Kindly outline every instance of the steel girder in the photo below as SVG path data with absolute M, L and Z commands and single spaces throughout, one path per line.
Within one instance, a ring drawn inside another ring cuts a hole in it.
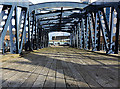
M 81 16 L 82 15 L 78 13 L 74 13 L 74 11 L 79 10 L 77 11 L 81 12 L 84 6 L 85 7 L 89 4 L 87 3 L 83 3 L 69 2 L 50 2 L 46 3 L 42 3 L 33 5 L 30 5 L 30 12 L 33 12 L 34 10 L 35 14 L 35 15 L 38 21 L 39 20 L 42 18 L 48 18 L 52 16 L 55 16 L 59 18 L 60 16 L 60 19 L 55 19 L 57 20 L 55 21 L 61 22 L 58 24 L 56 24 L 52 27 L 58 26 L 57 25 L 61 26 L 61 23 L 63 24 L 62 21 L 64 21 L 64 18 L 68 17 L 69 18 L 80 18 Z M 71 8 L 73 9 L 60 10 L 56 10 L 51 8 L 59 8 L 57 7 L 62 8 L 63 7 L 64 8 L 68 7 L 66 8 Z M 44 8 L 49 8 L 50 11 L 51 9 L 51 11 L 44 13 L 40 13 L 40 10 L 44 11 L 46 9 Z M 42 24 L 46 23 L 45 21 L 41 21 L 40 23 Z M 52 21 L 53 20 L 49 20 L 47 23 L 49 22 L 54 22 L 55 20 Z M 64 23 L 66 24 L 70 21 L 68 19 L 68 22 Z M 61 27 L 59 27 L 57 28 L 61 29 Z M 70 13 L 65 13 L 65 12 L 69 12 Z M 43 27 L 45 27 L 44 25 Z M 52 28 L 54 29 L 56 28 Z
M 13 53 L 21 53 L 23 48 L 23 44 L 27 43 L 22 41 L 24 40 L 25 42 L 26 40 L 26 23 L 28 12 L 29 6 L 29 2 L 24 3 L 23 5 L 22 2 L 21 1 L 18 5 L 18 2 L 6 2 L 2 3 L 0 2 L 1 5 L 3 6 L 1 12 L 0 17 L 1 17 L 0 21 L 1 20 L 0 26 L 1 30 L 0 31 L 1 31 L 0 36 L 0 52 L 1 50 L 3 54 L 5 52 L 6 42 L 6 41 L 4 40 L 7 33 L 7 37 L 9 32 L 9 34 L 10 42 L 7 44 L 11 44 L 9 45 L 10 47 L 10 52 Z M 18 17 L 18 14 L 20 14 L 20 18 L 19 18 Z M 18 11 L 18 7 L 20 11 L 19 13 Z M 20 20 L 19 21 L 18 23 L 18 19 Z M 24 5 L 25 4 L 25 7 Z
M 2 21 L 0 22 L 5 21 L 5 24 L 3 26 L 1 23 L 1 29 L 2 27 L 1 31 L 2 29 L 0 36 L 0 50 L 3 50 L 3 54 L 4 52 L 4 39 L 7 32 L 7 29 L 9 25 L 10 21 L 11 17 L 12 19 L 12 14 L 15 8 L 15 6 L 11 6 L 6 8 L 7 9 L 3 9 L 7 6 L 3 6 L 3 8 L 1 12 L 2 17 L 4 17 L 6 14 L 7 16 L 7 18 L 5 19 L 2 18 L 1 20 Z M 8 10 L 8 13 L 5 13 L 5 10 Z
M 52 11 L 45 13 L 37 13 L 36 16 L 39 15 L 51 14 L 52 12 L 52 14 L 55 13 L 61 13 L 61 12 L 61 10 L 54 10 L 56 11 Z M 62 12 L 71 12 L 77 10 L 83 11 L 81 10 L 83 9 L 77 8 L 73 8 L 75 9 L 71 9 L 63 10 Z
M 87 50 L 90 49 L 92 49 L 92 51 L 100 51 L 101 41 L 102 37 L 104 42 L 101 44 L 104 44 L 105 49 L 103 50 L 105 50 L 107 54 L 116 53 L 118 53 L 118 44 L 119 28 L 119 19 L 120 21 L 119 12 L 119 6 L 118 3 L 114 5 L 112 4 L 109 5 L 107 2 L 107 5 L 104 6 L 99 4 L 99 6 L 95 5 L 90 5 L 90 9 L 88 5 L 87 9 L 86 7 L 87 12 L 85 12 L 85 18 L 81 18 L 80 23 L 81 24 L 80 29 L 81 29 L 80 32 L 80 48 L 83 48 Z M 92 8 L 94 8 L 92 7 L 97 8 L 92 10 L 91 9 Z M 106 10 L 109 8 L 110 11 Z M 76 31 L 73 31 L 73 35 L 75 32 Z M 74 45 L 75 43 L 74 44 L 75 41 L 73 40 Z M 80 30 L 78 29 L 77 29 L 78 31 Z M 118 6 L 116 6 L 117 4 Z
M 20 7 L 24 7 L 29 8 L 29 6 L 30 2 L 27 0 L 1 0 L 0 3 L 0 5 L 6 5 L 7 6 L 12 5 Z
M 48 45 L 48 38 L 49 40 L 48 33 L 50 32 L 59 31 L 72 33 L 71 34 L 70 38 L 71 46 L 83 49 L 88 50 L 92 49 L 92 51 L 99 51 L 104 48 L 107 54 L 114 53 L 118 53 L 118 48 L 119 42 L 118 44 L 119 36 L 119 31 L 120 11 L 120 3 L 118 2 L 107 2 L 105 3 L 101 2 L 93 3 L 89 5 L 86 3 L 65 2 L 54 2 L 42 3 L 33 5 L 29 5 L 29 2 L 22 3 L 12 2 L 0 2 L 1 5 L 3 5 L 2 10 L 0 14 L 0 27 L 1 28 L 0 33 L 0 50 L 3 50 L 4 53 L 4 45 L 5 47 L 4 41 L 7 31 L 9 31 L 10 39 L 10 52 L 13 53 L 22 53 L 23 47 L 26 51 L 28 50 L 32 50 L 47 47 Z M 59 8 L 64 7 L 72 7 L 72 9 L 64 10 L 59 10 L 53 11 L 56 10 L 51 8 Z M 39 13 L 38 10 L 44 10 L 45 8 L 49 8 L 52 12 L 43 13 Z M 64 13 L 62 13 L 70 10 L 75 10 L 75 8 L 79 8 L 79 12 Z M 20 18 L 18 18 L 17 14 L 20 14 Z M 15 24 L 13 24 L 13 20 L 15 20 Z M 18 8 L 21 8 L 19 13 Z M 53 20 L 55 20 L 60 23 L 57 23 Z M 4 19 L 4 16 L 6 16 L 6 19 Z M 102 44 L 104 47 L 101 48 Z M 5 24 L 1 24 L 3 22 Z M 49 25 L 52 24 L 53 22 L 53 25 Z M 69 24 L 69 25 L 66 24 L 70 23 Z M 103 39 L 103 41 L 100 40 Z
M 75 8 L 79 8 L 83 9 L 84 7 L 88 6 L 88 3 L 84 3 L 72 2 L 48 2 L 46 3 L 42 3 L 30 5 L 30 12 L 31 12 L 36 9 L 43 8 L 54 8 L 65 7 L 70 8 L 71 7 Z

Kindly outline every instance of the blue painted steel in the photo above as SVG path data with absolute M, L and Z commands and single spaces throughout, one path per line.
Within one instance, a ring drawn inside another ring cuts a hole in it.
M 75 47 L 75 28 L 73 28 L 73 47 Z
M 84 24 L 84 19 L 82 17 L 81 24 L 81 37 L 80 42 L 81 40 L 80 45 L 80 49 L 85 48 L 83 47 L 84 45 L 84 35 L 85 37 L 84 33 L 85 35 L 84 29 L 85 31 Z
M 80 21 L 78 24 L 78 46 L 80 49 Z
M 98 16 L 98 12 L 96 12 L 95 15 L 95 25 L 94 38 L 94 47 L 93 51 L 97 51 L 97 49 L 98 43 L 97 45 L 98 39 L 98 29 L 99 31 L 98 26 L 98 19 L 99 21 Z
M 26 33 L 26 21 L 27 21 L 28 10 L 27 9 L 24 11 L 24 19 L 23 20 L 24 20 L 24 23 L 23 23 L 22 37 L 21 37 L 21 42 L 20 42 L 20 50 L 19 53 L 21 53 L 22 52 L 22 48 L 23 48 L 23 38 L 25 38 L 26 35 L 25 33 Z M 25 39 L 24 40 L 25 40 Z
M 101 11 L 98 11 L 100 21 L 102 32 L 104 40 L 105 46 L 105 48 L 108 54 L 109 46 L 108 48 L 109 44 L 108 39 L 109 39 L 108 35 L 106 34 L 108 34 L 106 30 L 105 22 L 104 19 L 101 18 L 104 18 Z
M 89 12 L 88 16 L 89 24 L 91 37 L 92 45 L 92 49 L 94 52 L 94 41 L 93 34 L 94 34 L 92 22 L 91 14 Z
M 29 8 L 29 4 L 30 4 L 28 0 L 1 0 L 0 3 L 0 5 L 8 5 L 6 6 L 12 5 L 16 6 Z
M 12 19 L 12 14 L 15 8 L 15 6 L 12 6 L 10 10 L 10 12 L 8 16 L 5 24 L 2 32 L 0 38 L 0 49 L 4 48 L 3 47 L 3 44 L 4 44 L 3 41 L 4 43 L 4 39 L 7 31 L 7 29 L 9 25 L 11 17 Z
M 110 7 L 106 7 L 106 18 L 109 25 L 109 21 L 110 13 Z
M 85 50 L 88 50 L 88 43 L 89 39 L 88 41 L 89 32 L 89 28 L 88 21 L 88 17 L 87 17 L 86 21 L 87 19 L 86 24 L 85 37 Z
M 15 42 L 16 46 L 16 53 L 19 54 L 20 53 L 19 50 L 19 34 L 18 21 L 18 15 L 17 6 L 15 6 L 15 29 L 16 31 L 15 35 L 16 39 L 16 44 Z
M 77 42 L 76 40 L 77 46 L 78 49 L 79 47 L 78 41 L 80 39 L 78 38 L 79 36 L 78 32 L 79 34 L 79 29 L 77 24 L 76 27 L 77 32 L 75 33 L 77 33 L 76 36 Z
M 70 44 L 72 47 L 72 33 L 70 33 Z
M 115 19 L 117 19 L 117 14 L 114 13 L 116 13 L 114 9 L 115 8 L 112 8 L 111 13 L 111 23 L 110 27 L 111 25 L 110 30 L 110 37 L 109 50 L 109 55 L 111 53 L 115 53 L 115 41 L 114 43 L 113 39 L 115 36 L 115 32 L 114 34 L 115 30 L 117 33 L 116 25 L 117 27 L 117 20 L 115 23 Z
M 82 18 L 82 28 L 81 28 L 83 32 L 82 38 L 83 40 L 83 47 L 85 50 L 85 33 L 86 35 L 85 30 L 85 19 Z
M 12 28 L 13 30 L 12 19 L 11 17 L 9 28 L 10 40 L 10 51 L 13 55 L 14 51 L 14 47 L 13 38 Z
M 76 8 L 84 8 L 89 5 L 85 3 L 71 2 L 48 2 L 46 3 L 42 3 L 30 5 L 29 9 L 30 7 L 30 12 L 31 12 L 36 9 L 43 8 L 55 8 L 64 7 L 71 8 L 69 7 Z
M 120 3 L 114 2 L 114 4 L 109 2 L 110 3 L 93 3 L 90 5 L 86 3 L 68 2 L 51 2 L 45 3 L 33 4 L 31 5 L 28 1 L 24 1 L 20 2 L 19 1 L 13 2 L 8 2 L 5 0 L 0 2 L 0 5 L 3 5 L 2 10 L 0 14 L 0 22 L 5 21 L 5 24 L 0 26 L 1 29 L 2 27 L 2 30 L 0 34 L 0 49 L 4 49 L 4 39 L 7 32 L 8 27 L 9 25 L 10 41 L 10 52 L 12 53 L 16 52 L 17 53 L 22 53 L 22 50 L 24 45 L 29 46 L 29 50 L 43 48 L 48 46 L 48 32 L 59 31 L 67 32 L 71 33 L 70 39 L 72 47 L 82 48 L 80 49 L 84 48 L 86 50 L 91 49 L 91 45 L 89 44 L 92 44 L 92 49 L 93 51 L 97 51 L 101 43 L 100 42 L 100 36 L 103 36 L 105 45 L 105 50 L 107 54 L 114 53 L 118 53 L 118 43 L 119 29 L 120 13 L 118 5 L 120 5 Z M 44 12 L 46 9 L 53 10 L 53 8 L 59 8 L 57 7 L 62 8 L 60 7 L 69 8 L 79 8 L 83 9 L 83 11 L 77 12 L 71 12 L 67 13 L 63 12 L 60 20 L 60 16 L 61 12 L 60 13 L 44 14 L 40 15 L 36 15 L 41 8 Z M 19 7 L 22 9 L 20 18 L 18 18 L 18 13 L 17 8 Z M 13 19 L 15 20 L 15 25 L 11 24 Z M 7 18 L 8 19 L 3 19 L 3 18 L 6 14 Z M 15 36 L 14 36 L 13 31 L 14 28 L 15 30 Z M 100 35 L 100 28 L 102 31 L 102 35 Z M 16 38 L 14 43 L 13 41 L 13 37 L 14 37 Z M 115 19 L 117 19 L 117 23 L 114 23 Z M 56 18 L 58 19 L 50 20 L 52 18 Z M 106 8 L 106 12 L 104 12 L 104 8 Z M 7 14 L 5 11 L 6 9 L 8 12 Z M 110 8 L 116 8 L 111 10 Z M 49 20 L 45 21 L 45 19 L 49 19 Z M 115 36 L 115 42 L 113 39 Z M 111 16 L 110 13 L 110 9 L 111 11 Z M 25 28 L 28 27 L 28 30 Z M 111 22 L 109 21 L 111 18 Z M 61 19 L 61 23 L 59 23 L 60 21 Z M 21 25 L 23 25 L 22 29 Z M 90 9 L 93 8 L 93 10 Z M 25 36 L 27 35 L 28 37 Z

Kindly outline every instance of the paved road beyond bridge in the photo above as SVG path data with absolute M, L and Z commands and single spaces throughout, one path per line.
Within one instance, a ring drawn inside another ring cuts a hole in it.
M 7 89 L 11 88 L 12 89 L 18 89 L 16 88 L 23 89 L 44 89 L 48 88 L 53 89 L 118 89 L 118 64 L 120 60 L 119 60 L 117 56 L 104 55 L 97 53 L 92 52 L 73 48 L 65 47 L 47 47 L 49 48 L 44 48 L 36 51 L 25 54 L 21 57 L 13 58 L 11 58 L 2 62 L 2 76 L 3 74 L 2 81 L 2 87 L 7 87 Z

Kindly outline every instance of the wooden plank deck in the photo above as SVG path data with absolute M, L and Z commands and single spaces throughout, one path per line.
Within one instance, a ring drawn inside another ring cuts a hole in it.
M 118 88 L 119 82 L 119 78 L 118 74 L 119 66 L 120 59 L 116 56 L 111 56 L 103 55 L 88 51 L 81 50 L 79 49 L 64 47 L 54 47 L 48 48 L 46 48 L 23 55 L 23 57 L 19 57 L 11 59 L 11 58 L 3 62 L 2 63 L 2 85 L 3 89 L 47 89 L 45 88 L 52 89 L 120 89 Z

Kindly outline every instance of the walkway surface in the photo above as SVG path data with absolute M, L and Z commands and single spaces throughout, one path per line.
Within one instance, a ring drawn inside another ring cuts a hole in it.
M 13 87 L 15 87 L 21 89 L 47 89 L 45 88 L 52 89 L 117 89 L 119 88 L 114 88 L 118 86 L 118 63 L 120 60 L 115 56 L 108 56 L 78 49 L 66 47 L 48 47 L 50 48 L 46 48 L 26 54 L 21 57 L 11 58 L 2 62 L 2 86 L 4 87 L 8 87 L 8 89 L 15 89 Z

